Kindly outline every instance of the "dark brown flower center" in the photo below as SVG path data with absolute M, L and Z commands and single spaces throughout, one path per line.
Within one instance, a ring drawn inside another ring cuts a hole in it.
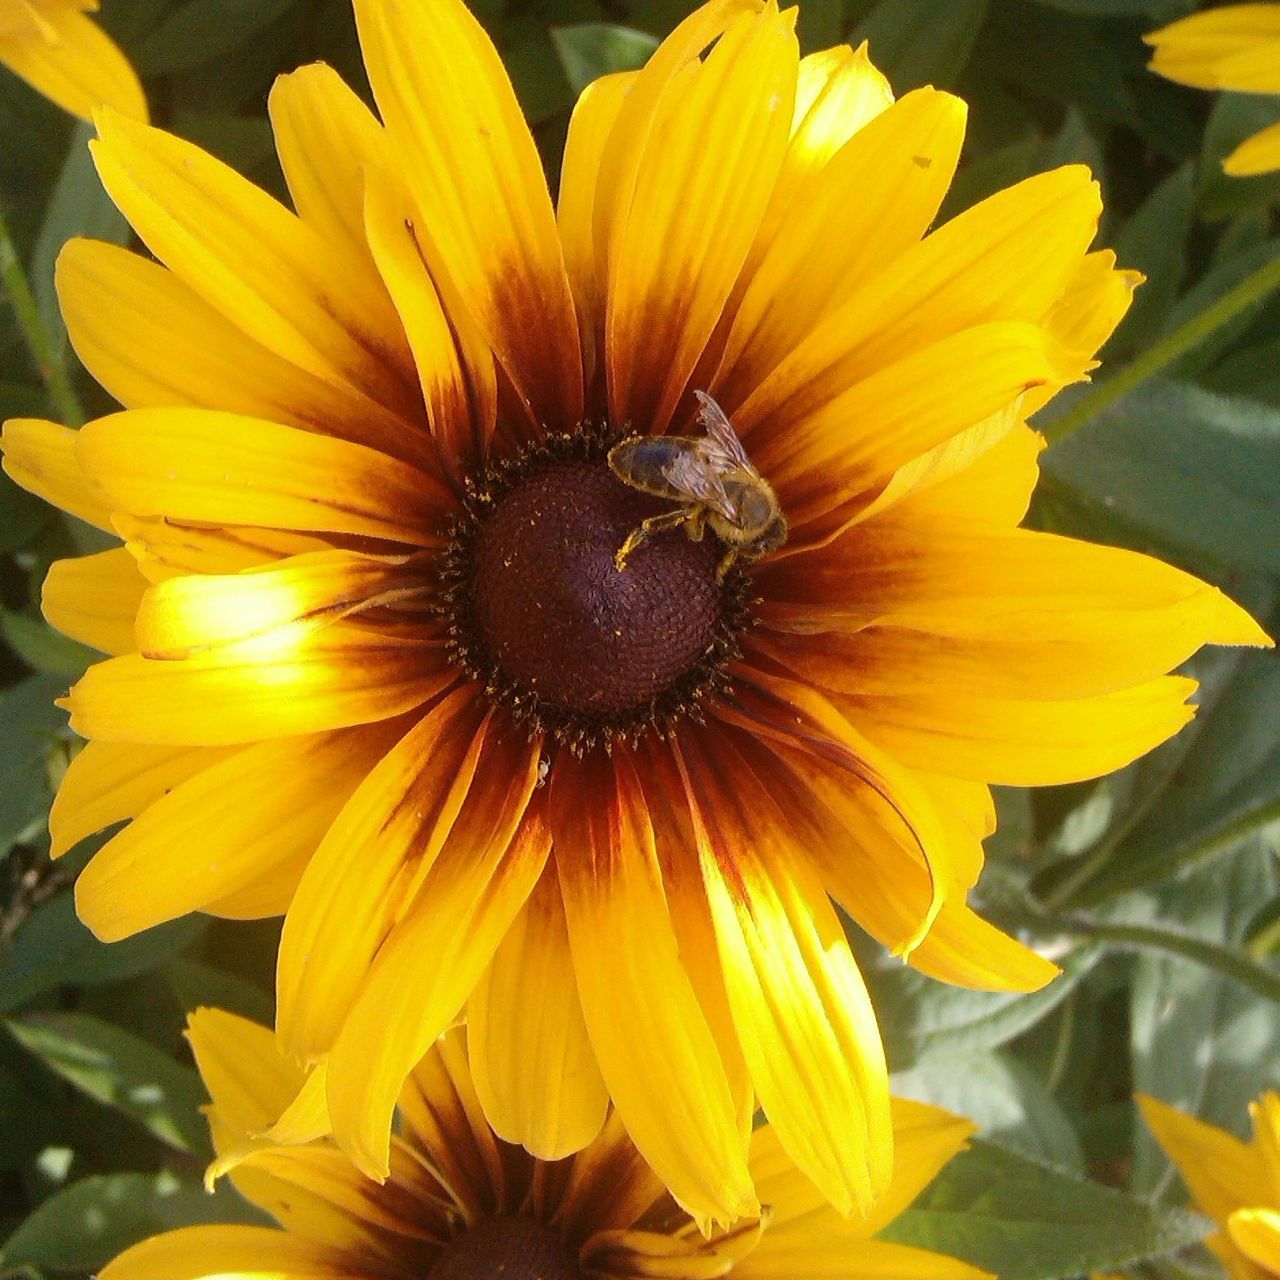
M 452 620 L 454 656 L 484 683 L 491 696 L 531 723 L 581 750 L 614 736 L 635 736 L 652 726 L 662 727 L 723 682 L 723 667 L 736 651 L 735 639 L 745 622 L 745 574 L 732 570 L 718 583 L 716 571 L 724 550 L 711 535 L 695 543 L 680 526 L 658 533 L 638 547 L 619 571 L 614 559 L 627 536 L 647 518 L 673 508 L 620 482 L 606 464 L 604 440 L 586 434 L 557 438 L 477 485 L 445 557 L 446 599 Z
M 427 1274 L 427 1280 L 583 1280 L 575 1253 L 550 1228 L 529 1216 L 508 1216 L 482 1220 L 448 1245 Z

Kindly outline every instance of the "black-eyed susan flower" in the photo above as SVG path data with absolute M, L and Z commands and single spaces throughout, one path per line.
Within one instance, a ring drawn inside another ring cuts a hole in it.
M 88 120 L 96 107 L 106 105 L 134 119 L 147 120 L 147 110 L 143 90 L 127 57 L 88 15 L 99 8 L 99 0 L 0 0 L 0 63 L 63 109 Z
M 1145 1121 L 1187 1185 L 1195 1205 L 1218 1225 L 1206 1243 L 1221 1261 L 1232 1280 L 1262 1280 L 1280 1275 L 1280 1094 L 1266 1090 L 1249 1108 L 1254 1133 L 1249 1143 L 1224 1130 L 1149 1097 L 1137 1098 Z
M 1020 183 L 930 232 L 962 145 L 964 104 L 929 88 L 896 100 L 861 50 L 797 57 L 793 11 L 759 0 L 714 0 L 684 20 L 643 69 L 592 84 L 573 112 L 556 209 L 495 49 L 455 0 L 359 0 L 357 18 L 380 121 L 323 65 L 280 79 L 270 109 L 295 214 L 183 140 L 106 113 L 94 151 L 106 187 L 158 261 L 82 240 L 62 254 L 57 281 L 71 338 L 88 368 L 127 409 L 75 431 L 29 419 L 7 425 L 5 466 L 18 481 L 123 538 L 122 548 L 54 566 L 44 590 L 48 618 L 114 657 L 91 668 L 66 701 L 87 747 L 71 766 L 51 816 L 55 850 L 128 818 L 79 878 L 78 909 L 100 937 L 113 940 L 194 909 L 237 918 L 282 914 L 277 1031 L 358 1167 L 385 1176 L 392 1116 L 405 1076 L 465 1006 L 477 1093 L 496 1132 L 550 1161 L 590 1145 L 612 1103 L 640 1152 L 687 1210 L 723 1222 L 756 1212 L 749 1129 L 758 1104 L 782 1147 L 842 1212 L 868 1204 L 890 1180 L 892 1137 L 885 1064 L 873 1011 L 832 902 L 926 974 L 975 987 L 1034 990 L 1056 970 L 966 906 L 994 820 L 988 783 L 1055 784 L 1111 771 L 1178 731 L 1194 682 L 1164 674 L 1204 642 L 1264 643 L 1250 618 L 1205 584 L 1147 557 L 1021 529 L 1041 441 L 1023 419 L 1086 369 L 1127 306 L 1135 279 L 1091 246 L 1101 206 L 1087 170 L 1072 166 Z M 645 491 L 621 442 L 666 435 L 680 501 Z M 787 524 L 733 559 L 705 508 L 727 520 Z M 711 395 L 732 426 L 710 462 L 697 392 Z
M 1143 37 L 1154 49 L 1149 69 L 1173 81 L 1199 88 L 1255 93 L 1280 93 L 1280 3 L 1253 3 L 1219 7 L 1195 13 Z M 1238 177 L 1280 170 L 1280 124 L 1274 124 L 1246 139 L 1224 159 L 1225 172 Z
M 899 1155 L 891 1185 L 866 1213 L 848 1219 L 837 1214 L 789 1159 L 767 1125 L 753 1133 L 749 1159 L 765 1208 L 760 1215 L 706 1234 L 671 1200 L 613 1116 L 583 1152 L 558 1162 L 545 1163 L 499 1138 L 485 1120 L 461 1029 L 448 1032 L 411 1072 L 399 1097 L 400 1128 L 392 1141 L 390 1175 L 382 1185 L 366 1179 L 329 1140 L 282 1146 L 261 1133 L 301 1083 L 302 1071 L 279 1053 L 270 1030 L 217 1009 L 193 1013 L 187 1033 L 213 1103 L 206 1109 L 217 1154 L 210 1177 L 227 1172 L 239 1191 L 279 1223 L 279 1229 L 228 1224 L 189 1227 L 153 1237 L 127 1250 L 101 1271 L 102 1280 L 203 1280 L 214 1277 L 288 1277 L 343 1280 L 623 1280 L 651 1275 L 691 1280 L 730 1275 L 741 1280 L 814 1280 L 835 1275 L 892 1276 L 907 1280 L 982 1280 L 985 1273 L 942 1254 L 874 1239 L 966 1144 L 972 1124 L 922 1103 L 893 1101 L 893 1124 Z

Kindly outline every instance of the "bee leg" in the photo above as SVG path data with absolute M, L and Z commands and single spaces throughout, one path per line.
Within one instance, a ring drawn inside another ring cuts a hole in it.
M 688 537 L 695 542 L 700 542 L 703 538 L 706 526 L 706 514 L 704 509 L 698 508 L 688 519 L 686 530 Z
M 729 570 L 738 558 L 740 553 L 739 548 L 729 547 L 718 564 L 715 576 L 715 580 L 718 585 L 722 583 Z
M 624 570 L 629 556 L 648 538 L 666 529 L 675 527 L 688 521 L 688 513 L 682 509 L 672 511 L 647 518 L 629 534 L 614 557 L 615 567 L 620 572 Z

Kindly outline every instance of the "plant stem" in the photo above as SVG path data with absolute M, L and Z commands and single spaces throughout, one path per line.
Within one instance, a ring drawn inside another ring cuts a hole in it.
M 1006 909 L 1001 912 L 1004 917 L 1035 932 L 1065 935 L 1094 941 L 1117 949 L 1154 951 L 1188 960 L 1213 970 L 1223 976 L 1262 995 L 1272 1002 L 1280 1003 L 1280 977 L 1228 947 L 1170 929 L 1140 925 L 1096 921 L 1078 916 L 1047 916 L 1034 912 L 1011 912 Z
M 0 275 L 28 347 L 56 414 L 66 425 L 78 427 L 84 424 L 84 413 L 71 385 L 63 359 L 43 322 L 23 265 L 2 214 L 0 214 Z
M 1252 305 L 1256 304 L 1280 285 L 1280 255 L 1245 278 L 1198 314 L 1158 341 L 1113 376 L 1095 387 L 1061 418 L 1040 428 L 1051 444 L 1066 438 L 1146 380 L 1156 374 Z

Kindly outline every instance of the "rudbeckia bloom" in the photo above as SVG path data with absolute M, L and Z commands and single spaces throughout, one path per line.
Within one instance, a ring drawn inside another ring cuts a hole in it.
M 1267 1090 L 1249 1107 L 1254 1135 L 1247 1144 L 1230 1133 L 1146 1096 L 1137 1098 L 1145 1121 L 1185 1181 L 1195 1205 L 1219 1226 L 1206 1242 L 1223 1264 L 1232 1280 L 1259 1280 L 1280 1275 L 1280 1094 Z
M 54 567 L 44 597 L 53 624 L 111 654 L 70 691 L 71 726 L 90 741 L 65 778 L 51 819 L 55 849 L 128 818 L 79 878 L 78 909 L 100 938 L 117 939 L 188 911 L 285 918 L 277 974 L 278 1037 L 325 1095 L 337 1141 L 366 1173 L 386 1175 L 392 1113 L 405 1076 L 465 1006 L 476 1090 L 497 1133 L 550 1161 L 591 1143 L 611 1101 L 637 1148 L 686 1209 L 725 1222 L 757 1210 L 748 1157 L 752 1110 L 762 1106 L 782 1147 L 842 1211 L 868 1204 L 890 1177 L 892 1138 L 885 1061 L 871 1005 L 833 904 L 928 975 L 981 988 L 1036 989 L 1056 970 L 966 906 L 994 820 L 988 783 L 1061 783 L 1113 770 L 1178 731 L 1194 682 L 1164 674 L 1204 642 L 1263 643 L 1254 623 L 1214 589 L 1151 558 L 1018 529 L 1036 478 L 1039 439 L 1023 419 L 1085 370 L 1127 306 L 1135 279 L 1090 246 L 1100 211 L 1097 187 L 1079 166 L 1028 179 L 928 234 L 955 168 L 966 112 L 957 98 L 926 88 L 896 101 L 863 52 L 842 48 L 799 60 L 790 11 L 756 0 L 714 0 L 681 23 L 642 71 L 597 81 L 575 107 L 556 209 L 495 49 L 454 0 L 359 0 L 359 30 L 380 121 L 323 65 L 280 79 L 270 109 L 295 214 L 183 140 L 105 113 L 94 152 L 105 185 L 158 263 L 105 244 L 72 242 L 58 264 L 59 294 L 76 351 L 125 409 L 75 432 L 32 419 L 8 424 L 6 467 L 18 481 L 123 538 L 124 547 Z M 782 512 L 788 541 L 732 560 L 701 505 L 655 496 L 615 472 L 619 442 L 665 435 L 676 441 L 660 485 L 736 484 L 727 515 L 755 529 Z M 709 459 L 697 391 L 715 397 L 759 476 Z M 619 565 L 619 553 L 646 520 L 672 514 L 688 522 L 654 532 Z
M 61 108 L 88 120 L 97 106 L 105 105 L 139 121 L 148 119 L 144 93 L 133 68 L 119 47 L 86 15 L 100 8 L 97 0 L 0 0 L 0 62 Z
M 924 1104 L 894 1100 L 893 1123 L 900 1154 L 891 1185 L 864 1217 L 840 1217 L 787 1158 L 767 1125 L 752 1135 L 750 1161 L 767 1211 L 704 1237 L 645 1165 L 614 1117 L 577 1156 L 550 1165 L 503 1141 L 485 1122 L 460 1029 L 449 1032 L 410 1073 L 399 1098 L 401 1126 L 392 1143 L 390 1175 L 382 1186 L 365 1178 L 330 1141 L 281 1146 L 260 1134 L 301 1081 L 301 1071 L 277 1051 L 270 1030 L 216 1009 L 193 1013 L 187 1033 L 212 1100 L 207 1112 L 218 1157 L 209 1176 L 227 1172 L 242 1195 L 277 1220 L 281 1229 L 226 1224 L 188 1227 L 151 1238 L 127 1250 L 101 1271 L 102 1280 L 203 1280 L 207 1277 L 340 1277 L 344 1280 L 582 1280 L 661 1276 L 684 1280 L 731 1275 L 737 1280 L 811 1280 L 834 1275 L 898 1277 L 902 1280 L 983 1280 L 985 1273 L 945 1255 L 871 1238 L 896 1218 L 960 1149 L 973 1129 L 971 1123 Z
M 1254 93 L 1280 93 L 1280 3 L 1229 5 L 1193 14 L 1143 37 L 1155 49 L 1149 69 L 1171 80 L 1194 87 Z M 1239 145 L 1223 162 L 1226 173 L 1236 176 L 1254 175 L 1280 169 L 1280 123 L 1263 129 Z

